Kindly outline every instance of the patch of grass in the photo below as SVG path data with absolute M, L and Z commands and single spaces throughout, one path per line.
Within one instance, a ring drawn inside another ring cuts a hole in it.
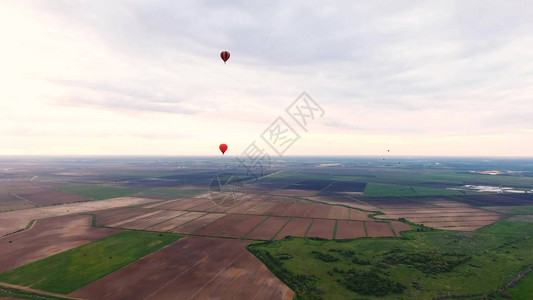
M 97 200 L 101 200 L 120 197 L 125 197 L 134 195 L 144 190 L 141 189 L 128 188 L 116 187 L 102 186 L 92 185 L 85 185 L 81 186 L 66 186 L 58 188 L 59 190 L 70 193 L 79 195 L 90 199 Z
M 533 273 L 530 273 L 520 280 L 517 284 L 506 291 L 510 296 L 511 294 L 512 299 L 533 299 Z
M 322 299 L 376 299 L 377 296 L 369 295 L 354 291 L 360 287 L 349 288 L 344 274 L 335 272 L 333 268 L 351 273 L 351 277 L 368 278 L 368 274 L 378 274 L 381 279 L 377 282 L 368 282 L 377 286 L 383 284 L 391 288 L 390 292 L 378 299 L 429 299 L 445 295 L 487 294 L 504 285 L 522 271 L 524 267 L 533 264 L 533 242 L 531 224 L 502 221 L 473 232 L 459 232 L 438 230 L 423 232 L 404 232 L 404 239 L 378 238 L 362 238 L 349 241 L 315 240 L 304 238 L 291 238 L 260 244 L 252 244 L 248 248 L 268 252 L 275 258 L 278 254 L 291 255 L 291 259 L 280 261 L 280 266 L 291 273 L 315 278 L 314 285 L 323 292 Z M 330 259 L 326 262 L 314 257 L 312 251 L 325 253 L 338 259 Z M 401 293 L 393 293 L 392 288 L 405 287 Z M 398 253 L 391 262 L 391 253 Z
M 67 294 L 127 265 L 152 252 L 181 238 L 179 235 L 136 231 L 126 231 L 86 245 L 63 252 L 55 255 L 17 268 L 0 274 L 0 281 L 47 291 Z

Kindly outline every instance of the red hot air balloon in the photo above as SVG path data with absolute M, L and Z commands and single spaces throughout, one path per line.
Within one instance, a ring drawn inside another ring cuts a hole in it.
M 230 53 L 227 51 L 222 51 L 220 54 L 221 59 L 224 61 L 225 64 L 226 62 L 230 57 Z
M 221 144 L 219 147 L 219 148 L 223 155 L 225 155 L 223 154 L 227 151 L 228 147 L 226 144 Z

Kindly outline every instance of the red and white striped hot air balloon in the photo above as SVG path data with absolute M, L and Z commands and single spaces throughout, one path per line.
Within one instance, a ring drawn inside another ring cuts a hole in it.
M 224 61 L 225 64 L 226 62 L 230 57 L 230 53 L 227 51 L 222 51 L 220 54 L 221 59 Z

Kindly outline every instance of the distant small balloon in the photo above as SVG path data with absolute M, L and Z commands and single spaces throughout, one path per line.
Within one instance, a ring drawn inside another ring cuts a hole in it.
M 226 65 L 226 61 L 230 58 L 230 53 L 227 51 L 222 51 L 220 54 L 221 59 L 223 60 Z
M 219 147 L 219 148 L 223 155 L 225 155 L 223 154 L 227 151 L 228 147 L 226 144 L 221 144 Z

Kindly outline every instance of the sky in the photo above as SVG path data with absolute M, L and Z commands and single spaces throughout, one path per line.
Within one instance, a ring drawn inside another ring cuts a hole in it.
M 235 1 L 228 3 L 216 1 L 0 1 L 0 155 L 220 155 L 218 145 L 225 142 L 229 147 L 227 155 L 242 155 L 252 144 L 274 157 L 278 155 L 266 133 L 280 116 L 299 137 L 281 155 L 533 156 L 533 6 L 527 1 Z M 305 129 L 297 125 L 285 110 L 305 91 L 324 112 L 308 118 Z M 222 50 L 228 50 L 232 55 L 226 65 L 219 57 Z

